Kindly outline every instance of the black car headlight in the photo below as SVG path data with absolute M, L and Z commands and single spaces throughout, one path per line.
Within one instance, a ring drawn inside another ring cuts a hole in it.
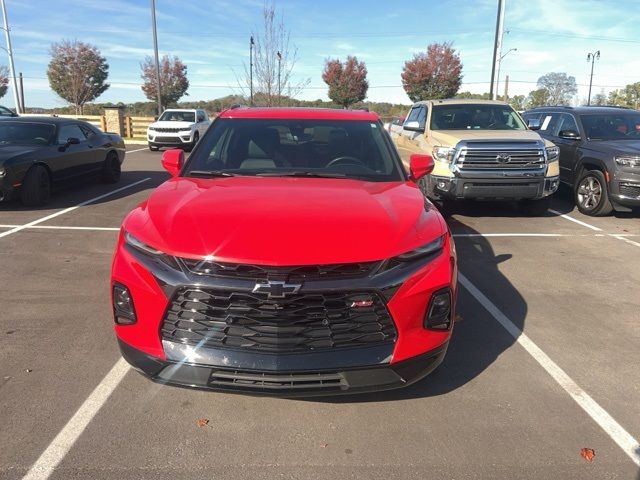
M 392 259 L 402 262 L 406 262 L 414 260 L 425 257 L 442 250 L 444 243 L 444 235 L 432 241 L 417 248 L 399 255 Z
M 152 247 L 133 236 L 129 232 L 125 231 L 124 234 L 124 241 L 128 246 L 150 258 L 158 260 L 174 269 L 180 269 L 174 257 Z
M 623 166 L 629 167 L 638 168 L 640 167 L 640 157 L 638 156 L 616 156 L 615 161 L 618 165 Z

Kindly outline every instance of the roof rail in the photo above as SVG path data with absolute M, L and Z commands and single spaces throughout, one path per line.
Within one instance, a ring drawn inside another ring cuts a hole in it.
M 231 110 L 235 109 L 243 107 L 242 106 L 242 104 L 238 103 L 234 104 L 233 104 L 228 108 Z
M 587 108 L 610 108 L 629 109 L 634 109 L 631 107 L 626 106 L 608 105 L 583 105 L 580 107 Z

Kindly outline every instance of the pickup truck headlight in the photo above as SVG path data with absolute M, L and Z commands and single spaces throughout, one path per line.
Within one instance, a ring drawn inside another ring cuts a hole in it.
M 557 160 L 559 156 L 559 147 L 555 146 L 551 147 L 547 147 L 546 150 L 547 158 L 548 162 L 552 162 Z
M 434 159 L 441 162 L 449 163 L 453 160 L 453 156 L 455 151 L 452 147 L 435 146 L 433 149 L 432 155 Z
M 636 156 L 617 156 L 616 158 L 615 156 L 615 161 L 618 165 L 622 166 L 640 168 L 640 157 Z

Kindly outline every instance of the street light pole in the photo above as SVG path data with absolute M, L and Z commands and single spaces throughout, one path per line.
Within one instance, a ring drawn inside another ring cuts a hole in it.
M 4 24 L 4 28 L 6 40 L 6 50 L 8 54 L 9 64 L 12 81 L 14 98 L 16 113 L 21 113 L 20 103 L 18 93 L 17 83 L 13 58 L 13 53 L 11 43 L 10 33 L 7 14 L 6 10 L 5 1 L 1 0 L 1 4 L 3 16 Z
M 504 16 L 504 0 L 498 0 L 498 10 L 497 15 L 493 57 L 490 90 L 490 95 L 491 99 L 496 100 L 497 98 L 497 86 L 495 83 L 496 73 L 498 69 L 498 65 L 501 52 L 501 48 L 503 32 Z
M 253 106 L 253 54 L 254 38 L 252 35 L 250 38 L 250 106 Z
M 156 78 L 157 98 L 157 102 L 158 116 L 162 115 L 161 88 L 160 69 L 158 49 L 157 34 L 156 24 L 155 5 L 155 0 L 151 0 L 151 6 L 152 28 L 153 36 L 154 52 L 155 60 Z
M 278 64 L 278 105 L 280 105 L 281 97 L 281 66 L 282 56 L 280 51 L 277 52 Z
M 501 63 L 504 57 L 505 58 L 510 52 L 515 51 L 517 51 L 517 48 L 510 48 L 512 49 L 508 50 L 505 54 L 501 55 L 498 61 L 498 67 L 496 79 L 496 84 L 495 88 L 496 96 L 497 97 L 497 93 L 499 90 L 499 83 L 500 77 Z M 497 98 L 494 98 L 494 100 L 497 99 Z
M 591 67 L 590 82 L 589 87 L 588 100 L 587 104 L 589 107 L 590 103 L 591 93 L 592 88 L 592 84 L 595 60 L 600 58 L 600 52 L 599 50 L 593 53 L 588 53 L 587 58 L 587 62 L 591 61 Z

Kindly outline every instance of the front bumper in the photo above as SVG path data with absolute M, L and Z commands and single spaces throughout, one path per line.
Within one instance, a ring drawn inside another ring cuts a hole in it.
M 354 367 L 345 366 L 330 368 L 325 364 L 317 363 L 314 369 L 313 362 L 297 354 L 298 368 L 292 369 L 296 362 L 292 359 L 288 368 L 274 370 L 262 369 L 241 369 L 230 367 L 224 360 L 230 358 L 222 351 L 211 352 L 213 356 L 218 358 L 219 365 L 182 362 L 157 358 L 138 350 L 119 339 L 119 344 L 122 355 L 135 369 L 158 383 L 208 390 L 288 397 L 330 396 L 388 390 L 407 386 L 420 380 L 433 371 L 443 360 L 448 346 L 448 342 L 430 351 L 395 364 L 383 364 Z M 348 364 L 351 356 L 355 356 L 355 363 L 361 352 L 354 350 L 341 353 L 343 365 Z M 234 352 L 226 352 L 232 357 Z
M 507 200 L 528 199 L 534 200 L 546 197 L 557 191 L 559 184 L 559 177 L 515 177 L 495 177 L 489 178 L 480 176 L 470 177 L 447 177 L 428 175 L 426 182 L 426 193 L 429 198 L 436 199 L 462 200 L 467 199 L 492 200 L 503 199 Z
M 615 172 L 609 187 L 610 191 L 609 193 L 610 199 L 613 203 L 616 210 L 623 211 L 627 211 L 631 209 L 640 207 L 640 174 L 630 171 L 621 169 L 617 172 Z
M 171 132 L 162 132 L 148 131 L 147 138 L 149 145 L 158 147 L 169 146 L 187 146 L 193 142 L 193 132 L 181 132 L 177 133 Z

